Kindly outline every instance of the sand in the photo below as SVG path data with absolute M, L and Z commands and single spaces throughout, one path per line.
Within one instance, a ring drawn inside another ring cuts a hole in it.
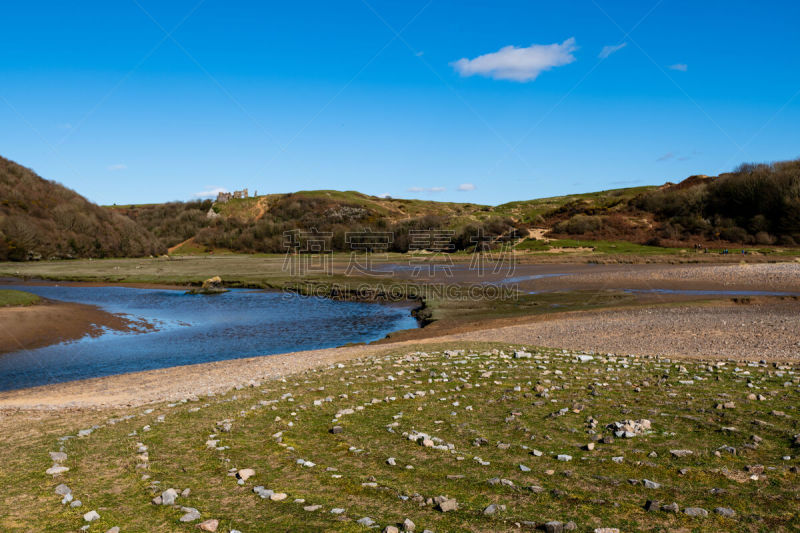
M 106 312 L 95 306 L 59 301 L 45 300 L 37 305 L 0 308 L 0 354 L 25 349 L 32 349 L 52 344 L 81 338 L 87 335 L 96 336 L 101 334 L 104 328 L 122 331 L 137 331 L 151 329 L 149 324 Z

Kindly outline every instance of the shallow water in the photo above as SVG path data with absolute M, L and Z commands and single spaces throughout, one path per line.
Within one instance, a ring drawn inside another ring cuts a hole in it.
M 76 341 L 0 355 L 0 391 L 151 369 L 312 349 L 329 348 L 352 342 L 368 342 L 383 338 L 388 332 L 418 327 L 408 307 L 394 307 L 371 303 L 335 301 L 282 293 L 240 289 L 217 295 L 187 295 L 184 290 L 142 289 L 123 287 L 82 287 L 72 286 L 14 285 L 14 287 L 51 299 L 95 305 L 109 312 L 126 314 L 155 324 L 158 330 L 142 333 L 108 331 L 96 338 L 86 337 Z

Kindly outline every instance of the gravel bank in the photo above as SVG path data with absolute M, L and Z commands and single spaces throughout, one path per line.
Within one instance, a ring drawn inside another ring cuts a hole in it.
M 664 355 L 681 358 L 723 358 L 757 360 L 800 360 L 800 305 L 796 301 L 742 305 L 659 307 L 611 310 L 561 315 L 550 319 L 519 325 L 452 335 L 437 340 L 449 340 L 500 341 L 587 351 L 642 355 Z

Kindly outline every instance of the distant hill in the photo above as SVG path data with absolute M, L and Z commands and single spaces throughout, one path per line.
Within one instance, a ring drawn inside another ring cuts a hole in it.
M 452 231 L 453 250 L 464 250 L 472 247 L 478 234 L 496 241 L 515 235 L 518 243 L 529 237 L 522 249 L 535 250 L 535 237 L 588 241 L 615 240 L 655 246 L 684 247 L 696 245 L 725 246 L 741 244 L 794 246 L 800 243 L 800 160 L 759 165 L 743 165 L 735 171 L 717 176 L 694 175 L 679 182 L 511 202 L 497 206 L 376 197 L 352 191 L 319 190 L 234 199 L 224 203 L 206 201 L 115 207 L 117 211 L 139 222 L 175 253 L 194 253 L 221 250 L 244 252 L 285 252 L 283 237 L 285 231 L 314 229 L 332 234 L 333 250 L 347 251 L 346 233 L 368 228 L 374 231 L 391 231 L 394 236 L 390 251 L 408 252 L 411 231 L 436 229 Z
M 475 237 L 481 233 L 489 238 L 499 238 L 521 227 L 510 215 L 496 212 L 492 207 L 468 203 L 457 203 L 375 197 L 352 191 L 319 190 L 234 199 L 224 203 L 208 201 L 146 205 L 114 206 L 114 210 L 138 222 L 160 239 L 161 244 L 178 253 L 218 250 L 249 252 L 280 253 L 285 251 L 284 236 L 287 231 L 312 229 L 332 234 L 331 242 L 333 251 L 348 251 L 351 247 L 346 241 L 346 233 L 366 230 L 392 232 L 393 238 L 388 250 L 402 252 L 409 251 L 411 231 L 436 229 L 453 231 L 452 242 L 455 249 L 463 249 L 472 245 Z
M 719 244 L 774 245 L 793 246 L 800 244 L 800 159 L 766 164 L 743 164 L 733 172 L 711 177 L 702 175 L 692 176 L 676 184 L 669 183 L 661 187 L 645 190 L 613 206 L 600 206 L 579 202 L 567 204 L 547 214 L 544 221 L 551 229 L 551 235 L 588 239 L 618 239 L 655 245 L 672 246 Z
M 127 217 L 92 203 L 73 191 L 55 182 L 43 179 L 30 170 L 0 156 L 0 260 L 22 260 L 55 258 L 140 256 L 162 253 L 166 251 L 150 233 Z
M 695 175 L 680 182 L 510 202 L 499 206 L 377 197 L 351 191 L 319 190 L 231 199 L 225 203 L 209 200 L 155 204 L 100 207 L 56 183 L 42 179 L 29 170 L 0 157 L 0 259 L 20 260 L 55 257 L 139 256 L 160 253 L 201 253 L 225 251 L 248 253 L 283 253 L 286 232 L 314 230 L 330 234 L 332 251 L 351 251 L 347 233 L 364 231 L 392 232 L 389 251 L 404 252 L 410 250 L 415 230 L 440 230 L 449 232 L 453 250 L 470 250 L 478 239 L 521 244 L 519 249 L 534 250 L 542 248 L 536 239 L 571 239 L 575 241 L 623 241 L 664 247 L 758 245 L 800 245 L 800 160 L 756 165 L 743 165 L 733 172 L 714 176 Z

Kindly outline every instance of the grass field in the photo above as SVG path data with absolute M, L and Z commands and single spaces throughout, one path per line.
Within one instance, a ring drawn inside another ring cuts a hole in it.
M 572 248 L 578 249 L 587 248 L 592 249 L 592 253 L 609 254 L 665 255 L 687 253 L 687 249 L 675 248 L 670 248 L 642 245 L 625 241 L 587 241 L 567 239 L 556 239 L 547 241 L 531 239 L 527 239 L 517 245 L 516 250 L 538 252 L 548 252 L 554 249 L 563 249 L 568 250 Z
M 36 295 L 24 291 L 14 290 L 0 289 L 0 307 L 21 306 L 33 305 L 41 301 L 41 298 Z
M 82 515 L 94 509 L 101 517 L 90 525 L 93 532 L 119 526 L 122 531 L 194 531 L 199 521 L 219 520 L 219 531 L 367 531 L 358 521 L 367 517 L 381 528 L 411 519 L 418 530 L 485 532 L 540 529 L 546 521 L 574 522 L 576 532 L 611 526 L 624 531 L 788 531 L 800 528 L 796 440 L 800 391 L 797 368 L 599 356 L 583 362 L 577 354 L 527 348 L 532 358 L 514 358 L 516 346 L 470 344 L 426 347 L 427 354 L 412 348 L 270 381 L 218 396 L 111 413 L 77 412 L 71 417 L 27 413 L 5 417 L 4 426 L 38 418 L 35 430 L 10 431 L 1 449 L 0 527 L 4 531 L 75 531 L 86 523 Z M 615 436 L 609 425 L 623 420 L 650 421 L 650 428 L 629 438 Z M 151 500 L 169 488 L 191 491 L 171 505 L 154 505 Z M 53 476 L 44 472 L 53 465 L 48 452 L 65 451 L 67 472 Z M 82 505 L 74 509 L 53 491 L 63 482 Z M 458 509 L 442 513 L 433 499 L 442 496 L 456 500 Z M 677 505 L 677 512 L 643 508 L 648 500 Z M 252 477 L 239 483 L 234 474 L 241 469 L 254 469 Z M 188 508 L 197 508 L 200 518 L 183 523 Z M 705 509 L 707 516 L 688 516 L 685 508 Z

